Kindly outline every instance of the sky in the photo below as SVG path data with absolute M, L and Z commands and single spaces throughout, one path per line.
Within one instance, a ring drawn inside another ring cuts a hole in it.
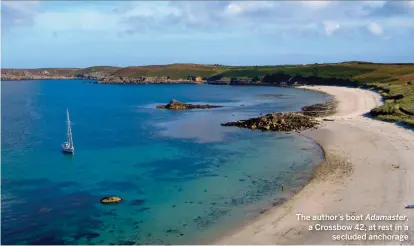
M 267 65 L 339 62 L 355 60 L 377 62 L 414 62 L 414 1 L 236 1 L 231 0 L 213 1 L 19 1 L 7 0 L 1 2 L 1 60 L 3 68 L 85 67 L 98 65 L 131 66 L 159 64 L 184 63 L 243 65 Z

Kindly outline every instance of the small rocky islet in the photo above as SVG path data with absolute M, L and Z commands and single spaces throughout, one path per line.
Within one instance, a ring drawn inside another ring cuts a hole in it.
M 218 108 L 222 107 L 222 106 L 206 104 L 206 105 L 191 104 L 187 104 L 173 99 L 168 104 L 164 105 L 160 105 L 156 106 L 156 108 L 172 110 L 181 110 L 200 109 L 205 109 Z
M 100 201 L 100 203 L 105 204 L 117 204 L 121 202 L 123 200 L 119 197 L 113 196 L 106 196 L 108 197 L 103 197 Z

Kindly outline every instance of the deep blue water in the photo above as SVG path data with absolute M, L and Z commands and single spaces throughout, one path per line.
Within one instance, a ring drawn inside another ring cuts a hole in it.
M 262 132 L 220 126 L 220 123 L 253 117 L 262 113 L 300 110 L 301 106 L 327 101 L 329 96 L 315 92 L 289 88 L 233 86 L 193 85 L 105 85 L 84 84 L 79 80 L 2 81 L 1 127 L 2 133 L 1 239 L 3 244 L 116 244 L 140 243 L 145 244 L 184 244 L 210 241 L 216 236 L 260 214 L 262 210 L 291 195 L 294 190 L 305 183 L 312 169 L 323 157 L 320 148 L 310 140 L 295 134 Z M 190 103 L 209 103 L 226 106 L 218 109 L 181 111 L 156 110 L 154 105 L 167 103 L 171 98 Z M 65 140 L 66 128 L 66 107 L 70 111 L 75 149 L 75 156 L 62 155 L 59 145 Z M 99 198 L 110 195 L 121 196 L 125 201 L 116 205 L 103 205 L 99 203 Z M 283 193 L 279 192 L 282 182 L 288 190 Z

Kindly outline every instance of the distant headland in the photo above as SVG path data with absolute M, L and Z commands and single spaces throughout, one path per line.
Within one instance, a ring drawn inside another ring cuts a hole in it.
M 265 85 L 278 86 L 315 85 L 333 85 L 359 87 L 367 89 L 372 89 L 380 93 L 386 101 L 384 105 L 372 110 L 372 115 L 381 120 L 401 122 L 414 125 L 414 76 L 414 63 L 375 63 L 355 61 L 336 63 L 265 66 L 229 66 L 217 64 L 210 65 L 192 64 L 177 64 L 121 67 L 107 66 L 97 66 L 85 68 L 50 68 L 28 69 L 1 69 L 1 80 L 27 80 L 50 79 L 73 79 L 96 80 L 96 84 L 205 84 L 228 85 Z

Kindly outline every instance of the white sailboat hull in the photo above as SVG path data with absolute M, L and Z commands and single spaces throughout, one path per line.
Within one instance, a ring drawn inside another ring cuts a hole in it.
M 69 113 L 67 109 L 67 141 L 65 142 L 61 145 L 62 149 L 63 152 L 66 153 L 74 154 L 74 146 L 73 144 L 72 133 L 70 124 Z
M 74 151 L 74 147 L 73 146 L 69 146 L 64 144 L 62 144 L 62 151 L 66 153 L 72 153 L 73 155 Z
M 66 153 L 72 153 L 73 155 L 74 151 L 74 147 L 69 148 L 62 146 L 62 151 Z

